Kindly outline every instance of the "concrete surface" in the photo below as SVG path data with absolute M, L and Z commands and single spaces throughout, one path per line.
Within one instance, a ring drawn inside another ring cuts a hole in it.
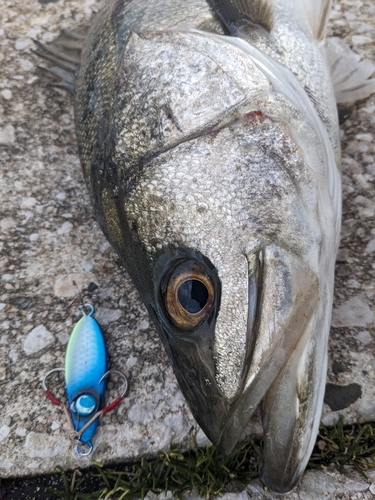
M 205 438 L 190 414 L 154 329 L 125 271 L 120 265 L 93 218 L 79 164 L 74 132 L 72 101 L 69 95 L 47 87 L 51 79 L 35 68 L 41 62 L 31 53 L 32 39 L 48 41 L 56 37 L 60 29 L 83 23 L 99 5 L 95 0 L 69 0 L 47 1 L 0 0 L 0 372 L 0 477 L 50 472 L 57 463 L 67 469 L 87 465 L 89 460 L 77 459 L 72 450 L 63 413 L 45 398 L 40 385 L 41 377 L 49 370 L 63 365 L 66 346 L 71 331 L 79 316 L 76 306 L 68 307 L 76 295 L 73 279 L 81 289 L 93 290 L 88 296 L 97 309 L 97 317 L 105 330 L 112 368 L 123 370 L 130 378 L 130 393 L 117 410 L 104 417 L 95 438 L 94 459 L 105 463 L 135 459 L 154 452 L 172 442 L 188 447 L 193 432 L 203 444 Z M 338 403 L 324 407 L 323 422 L 333 425 L 341 412 L 347 422 L 375 420 L 375 223 L 375 99 L 375 95 L 356 104 L 342 126 L 344 202 L 342 241 L 337 263 L 337 273 L 328 380 Z M 329 32 L 344 39 L 361 56 L 375 61 L 375 5 L 372 0 L 341 0 L 334 3 Z M 308 472 L 298 493 L 289 494 L 288 498 L 373 498 L 375 486 L 356 479 L 360 487 L 352 489 L 350 480 L 333 473 Z M 256 481 L 239 498 L 271 498 Z M 341 398 L 337 385 L 356 387 L 350 398 Z M 53 389 L 62 396 L 63 390 L 56 377 L 51 383 Z M 108 397 L 115 397 L 116 390 L 113 386 Z M 324 489 L 315 493 L 313 483 Z

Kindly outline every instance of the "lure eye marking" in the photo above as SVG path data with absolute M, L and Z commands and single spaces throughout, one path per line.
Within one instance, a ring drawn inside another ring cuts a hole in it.
M 97 405 L 97 401 L 95 397 L 91 394 L 82 394 L 76 399 L 71 408 L 71 410 L 74 406 L 74 411 L 79 414 L 77 415 L 84 416 L 88 416 L 92 414 L 95 410 Z

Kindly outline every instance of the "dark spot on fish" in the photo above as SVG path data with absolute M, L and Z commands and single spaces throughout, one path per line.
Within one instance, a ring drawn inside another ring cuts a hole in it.
M 197 376 L 197 374 L 196 370 L 192 367 L 186 369 L 186 377 L 190 380 L 196 380 Z
M 168 120 L 170 120 L 177 129 L 178 131 L 182 133 L 183 132 L 170 106 L 166 105 L 164 107 L 164 111 L 166 116 Z
M 39 2 L 39 3 L 43 4 L 54 3 L 55 3 L 59 0 L 38 0 Z
M 236 169 L 237 171 L 241 171 L 242 169 L 242 167 L 238 165 L 237 164 Z
M 216 137 L 224 127 L 220 127 L 222 128 L 212 129 L 210 129 L 204 132 L 204 135 L 208 135 L 211 136 Z
M 248 226 L 246 223 L 242 225 L 242 230 L 245 231 L 248 227 Z
M 205 212 L 205 208 L 201 206 L 197 208 L 197 210 L 200 214 L 201 213 Z
M 356 401 L 362 396 L 362 390 L 360 385 L 356 383 L 350 384 L 345 386 L 341 386 L 333 384 L 328 383 L 326 386 L 326 390 L 324 398 L 324 402 L 330 407 L 332 411 L 336 411 L 341 410 L 348 407 Z
M 31 308 L 34 306 L 34 302 L 32 298 L 24 296 L 17 296 L 19 297 L 14 297 L 10 298 L 9 303 L 14 306 L 17 307 L 22 310 L 26 310 Z
M 90 282 L 87 288 L 87 290 L 90 294 L 91 293 L 99 288 L 97 284 L 93 282 Z

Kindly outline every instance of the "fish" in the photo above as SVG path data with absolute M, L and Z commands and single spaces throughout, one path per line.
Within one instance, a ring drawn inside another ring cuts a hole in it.
M 222 453 L 231 454 L 255 411 L 260 407 L 265 442 L 260 477 L 270 490 L 281 493 L 291 491 L 301 479 L 315 442 L 323 403 L 327 365 L 327 348 L 333 297 L 335 259 L 340 237 L 341 211 L 340 147 L 337 105 L 366 97 L 375 90 L 371 64 L 361 61 L 338 39 L 326 39 L 331 0 L 158 0 L 108 0 L 93 19 L 87 33 L 79 29 L 62 33 L 54 43 L 39 47 L 38 54 L 56 64 L 49 71 L 62 79 L 58 85 L 74 94 L 76 136 L 82 168 L 98 222 L 127 269 L 155 325 L 183 393 L 198 424 Z

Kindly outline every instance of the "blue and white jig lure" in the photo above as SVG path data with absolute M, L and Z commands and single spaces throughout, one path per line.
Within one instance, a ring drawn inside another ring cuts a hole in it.
M 100 416 L 113 410 L 125 396 L 128 389 L 128 379 L 122 372 L 115 370 L 108 370 L 108 358 L 104 335 L 99 324 L 93 316 L 95 308 L 89 304 L 80 306 L 83 315 L 74 328 L 68 343 L 65 359 L 65 368 L 56 368 L 47 373 L 42 381 L 43 390 L 52 403 L 62 407 L 67 417 L 70 428 L 70 436 L 77 444 L 76 450 L 78 455 L 85 456 L 92 452 L 93 446 L 91 440 L 96 431 Z M 46 380 L 51 374 L 60 371 L 65 372 L 65 380 L 68 408 L 46 387 Z M 123 379 L 125 386 L 121 395 L 109 405 L 103 408 L 107 377 L 113 373 L 118 375 Z M 85 309 L 90 308 L 90 312 L 86 314 Z

